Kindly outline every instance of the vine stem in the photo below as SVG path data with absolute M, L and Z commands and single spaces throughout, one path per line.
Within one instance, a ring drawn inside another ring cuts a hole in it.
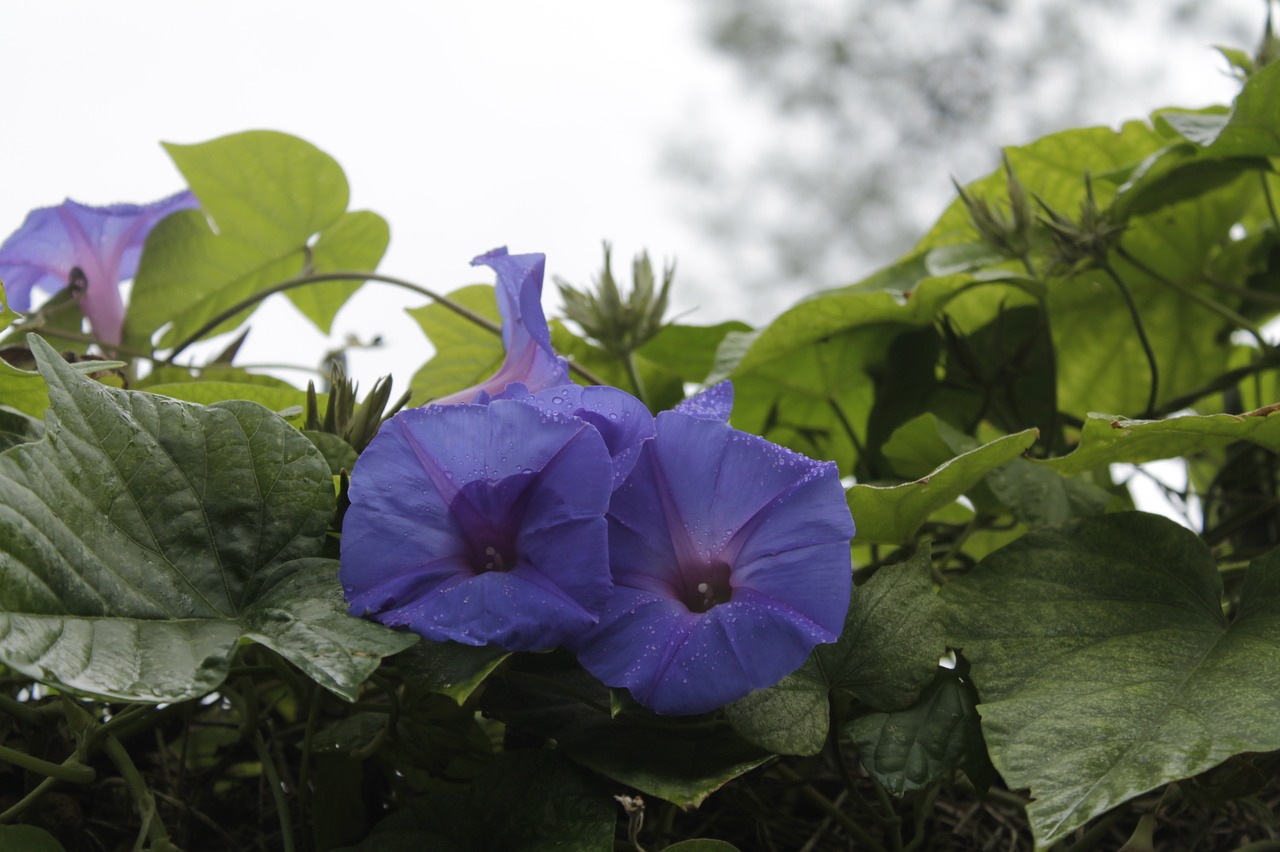
M 866 830 L 819 792 L 798 773 L 784 763 L 779 762 L 776 766 L 777 771 L 789 781 L 799 783 L 799 788 L 813 803 L 830 816 L 854 837 L 860 848 L 864 848 L 876 852 L 889 852 L 886 848 L 872 837 Z
M 314 273 L 302 275 L 277 284 L 249 296 L 217 314 L 177 344 L 162 363 L 172 365 L 176 357 L 206 334 L 237 314 L 275 294 L 293 289 L 331 281 L 373 281 L 399 287 L 429 298 L 471 322 L 495 334 L 501 335 L 502 329 L 500 325 L 443 295 L 404 279 L 369 271 L 339 271 L 327 273 Z M 571 361 L 567 363 L 570 370 L 592 384 L 602 385 L 606 383 L 592 372 Z
M 1159 373 L 1157 362 L 1136 304 L 1128 287 L 1109 263 L 1104 262 L 1100 267 L 1110 278 L 1119 290 L 1129 310 L 1136 331 L 1148 363 L 1150 375 L 1150 389 L 1147 404 L 1141 417 L 1149 417 L 1154 412 L 1158 395 Z
M 55 763 L 0 745 L 0 760 L 30 771 L 61 781 L 78 784 L 91 783 L 96 777 L 96 770 L 80 762 L 74 754 L 61 764 Z
M 1163 275 L 1126 250 L 1122 245 L 1115 250 L 1119 256 L 1145 274 L 1150 276 L 1181 295 L 1197 303 L 1250 333 L 1264 351 L 1272 348 L 1263 337 L 1259 328 L 1253 323 L 1235 311 L 1196 290 Z

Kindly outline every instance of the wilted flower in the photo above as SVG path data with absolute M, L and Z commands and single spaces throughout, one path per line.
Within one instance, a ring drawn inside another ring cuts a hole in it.
M 643 444 L 633 471 L 613 496 L 609 510 L 609 552 L 614 591 L 591 634 L 573 644 L 584 667 L 610 686 L 628 688 L 637 701 L 662 714 L 691 714 L 709 711 L 776 682 L 802 664 L 815 645 L 837 639 L 847 612 L 852 583 L 849 543 L 855 531 L 835 465 L 812 460 L 723 423 L 732 400 L 728 384 L 682 407 L 658 416 L 655 438 Z
M 551 648 L 592 627 L 610 591 L 605 514 L 613 484 L 611 456 L 597 428 L 579 418 L 558 414 L 518 400 L 498 399 L 486 405 L 435 405 L 401 412 L 386 422 L 355 464 L 341 543 L 341 579 L 352 611 L 391 626 L 405 626 L 429 639 L 495 645 L 513 651 Z
M 155 224 L 172 212 L 199 206 L 196 197 L 188 190 L 148 205 L 117 204 L 99 208 L 69 200 L 58 206 L 37 209 L 28 214 L 21 227 L 0 246 L 0 276 L 12 309 L 25 313 L 31 310 L 31 290 L 37 287 L 50 294 L 71 285 L 97 338 L 111 346 L 120 343 L 125 310 L 118 283 L 134 277 L 145 240 Z
M 487 265 L 497 273 L 496 289 L 506 355 L 502 364 L 494 376 L 479 384 L 431 401 L 438 405 L 474 402 L 482 391 L 490 396 L 497 396 L 511 383 L 518 382 L 535 391 L 569 383 L 567 363 L 552 348 L 549 330 L 541 304 L 541 296 L 546 255 L 540 254 L 509 255 L 504 247 L 474 258 L 471 265 Z

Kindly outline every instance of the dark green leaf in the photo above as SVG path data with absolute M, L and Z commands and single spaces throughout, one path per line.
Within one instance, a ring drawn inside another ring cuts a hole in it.
M 833 690 L 845 691 L 874 708 L 892 710 L 908 706 L 933 676 L 945 647 L 942 606 L 932 589 L 929 549 L 927 541 L 905 563 L 881 567 L 867 582 L 855 588 L 844 628 L 836 643 L 818 646 L 803 667 L 774 686 L 753 692 L 725 709 L 728 719 L 742 736 L 762 747 L 781 753 L 809 755 L 820 752 L 829 730 L 828 694 Z
M 560 748 L 579 764 L 648 795 L 656 796 L 688 809 L 697 807 L 710 795 L 728 782 L 766 762 L 773 756 L 738 736 L 729 726 L 689 726 L 659 725 L 598 718 L 582 722 L 565 731 L 558 740 Z
M 994 780 L 994 770 L 987 755 L 976 708 L 978 696 L 971 682 L 959 670 L 939 668 L 933 682 L 923 690 L 912 706 L 896 712 L 867 711 L 857 713 L 846 727 L 846 732 L 856 745 L 863 767 L 893 794 L 898 795 L 924 787 L 955 769 L 962 769 L 979 791 L 984 791 Z
M 30 338 L 52 398 L 45 438 L 0 453 L 0 487 L 4 495 L 0 541 L 0 658 L 25 675 L 77 691 L 135 701 L 177 701 L 209 692 L 225 678 L 234 649 L 243 636 L 269 645 L 331 690 L 350 699 L 381 656 L 403 649 L 413 640 L 346 615 L 333 561 L 306 558 L 320 552 L 335 501 L 329 469 L 310 442 L 262 406 L 242 401 L 202 407 L 151 394 L 110 389 L 80 375 L 39 338 Z
M 38 440 L 44 435 L 44 421 L 5 405 L 0 405 L 0 452 L 18 444 Z
M 819 753 L 826 742 L 829 729 L 829 688 L 808 676 L 790 674 L 773 686 L 751 692 L 743 698 L 725 707 L 726 717 L 735 730 L 747 740 L 771 752 L 807 756 Z
M 350 473 L 353 469 L 358 456 L 354 448 L 340 437 L 329 433 L 313 430 L 304 430 L 303 434 L 316 446 L 328 464 L 332 475 L 337 476 L 343 471 Z
M 1017 521 L 1030 527 L 1058 524 L 1077 517 L 1101 514 L 1113 498 L 1110 492 L 1082 478 L 1067 477 L 1046 466 L 1024 459 L 1015 459 L 991 472 L 986 479 L 986 483 L 994 494 L 1011 512 Z
M 413 679 L 415 685 L 428 691 L 449 696 L 461 706 L 489 674 L 509 656 L 509 652 L 494 646 L 470 646 L 452 642 L 422 641 L 397 657 L 397 664 L 405 674 Z
M 866 582 L 855 589 L 845 627 L 837 643 L 818 646 L 799 674 L 825 683 L 828 688 L 847 691 L 866 704 L 878 709 L 893 710 L 908 706 L 932 678 L 945 647 L 942 605 L 932 587 L 929 541 L 922 541 L 908 560 L 902 563 L 883 566 Z
M 963 649 L 981 698 L 982 727 L 994 763 L 1010 787 L 1030 787 L 1034 800 L 1027 810 L 1038 844 L 1047 845 L 1117 804 L 1174 780 L 1191 777 L 1238 753 L 1280 749 L 1280 730 L 1275 723 L 1280 706 L 1280 552 L 1274 552 L 1250 565 L 1235 618 L 1229 622 L 1223 614 L 1221 581 L 1207 547 L 1193 534 L 1165 518 L 1136 512 L 1078 520 L 1060 527 L 1036 530 L 985 558 L 970 574 L 944 587 L 951 645 Z
M 523 750 L 503 754 L 478 777 L 466 792 L 433 792 L 424 799 L 382 821 L 365 841 L 345 852 L 420 852 L 426 850 L 481 852 L 508 852 L 513 849 L 534 852 L 606 852 L 613 848 L 616 804 L 593 785 L 559 753 L 545 750 Z
M 18 825 L 0 825 L 0 848 L 10 852 L 64 852 L 64 848 L 55 837 L 43 829 L 34 826 Z

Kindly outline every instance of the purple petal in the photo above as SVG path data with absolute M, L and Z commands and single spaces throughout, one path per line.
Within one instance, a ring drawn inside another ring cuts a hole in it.
M 727 423 L 731 414 L 733 405 L 733 387 L 731 381 L 725 380 L 675 405 L 674 411 L 695 417 L 723 422 Z
M 630 477 L 614 492 L 609 511 L 609 553 L 615 589 L 596 628 L 573 644 L 582 665 L 608 685 L 628 688 L 639 702 L 661 713 L 685 714 L 708 711 L 773 683 L 798 667 L 817 643 L 834 641 L 842 628 L 852 588 L 849 543 L 855 531 L 834 465 L 817 462 L 714 420 L 667 411 L 658 417 L 656 437 L 644 443 Z
M 86 289 L 81 298 L 82 308 L 98 337 L 109 343 L 119 343 L 125 308 L 116 285 L 134 276 L 145 239 L 158 221 L 176 210 L 198 207 L 198 201 L 191 192 L 182 192 L 149 205 L 120 204 L 97 208 L 67 199 L 62 205 L 31 211 L 20 228 L 0 246 L 0 272 L 11 307 L 23 313 L 31 310 L 31 292 L 34 287 L 53 294 L 67 285 L 74 267 L 84 274 Z
M 821 464 L 754 435 L 747 434 L 718 421 L 703 419 L 666 411 L 657 417 L 658 439 L 652 444 L 656 474 L 664 484 L 662 495 L 671 513 L 680 518 L 694 553 L 706 560 L 722 553 L 733 536 L 753 517 Z
M 549 328 L 541 305 L 541 298 L 545 260 L 544 254 L 509 255 L 504 247 L 474 258 L 471 265 L 487 265 L 497 273 L 496 291 L 499 311 L 502 317 L 503 339 L 506 352 L 503 363 L 492 377 L 479 384 L 435 400 L 434 404 L 450 404 L 476 401 L 481 392 L 495 397 L 513 382 L 523 383 L 531 392 L 569 383 L 567 362 L 556 354 L 551 344 Z
M 341 579 L 352 610 L 393 626 L 407 626 L 426 637 L 476 644 L 493 643 L 512 651 L 551 648 L 591 626 L 610 592 L 605 514 L 612 485 L 612 466 L 602 438 L 591 425 L 513 400 L 496 400 L 488 405 L 433 406 L 401 412 L 384 425 L 357 462 L 351 480 L 351 503 L 343 522 Z
M 542 409 L 580 418 L 594 426 L 600 432 L 613 459 L 615 488 L 625 480 L 634 466 L 641 446 L 656 434 L 654 418 L 641 401 L 627 392 L 611 386 L 582 386 L 567 384 L 531 393 L 522 385 L 516 384 L 509 387 L 501 396 L 528 402 Z
M 815 643 L 835 639 L 800 615 L 752 592 L 701 614 L 690 613 L 683 605 L 664 597 L 619 586 L 614 593 L 588 643 L 579 652 L 579 660 L 585 668 L 609 686 L 627 688 L 638 702 L 661 714 L 685 715 L 709 712 L 742 697 L 752 690 L 770 686 L 804 663 Z

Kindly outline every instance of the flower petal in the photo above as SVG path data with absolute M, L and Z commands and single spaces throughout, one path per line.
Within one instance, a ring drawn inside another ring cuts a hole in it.
M 513 651 L 550 648 L 590 627 L 609 594 L 606 511 L 612 482 L 612 466 L 602 438 L 590 424 L 513 400 L 496 400 L 489 405 L 432 406 L 402 412 L 386 423 L 358 460 L 352 475 L 351 504 L 343 521 L 341 580 L 353 611 L 394 626 L 407 626 L 426 637 L 477 644 L 494 643 Z
M 821 464 L 754 435 L 747 434 L 718 421 L 698 418 L 674 412 L 663 412 L 657 419 L 657 438 L 652 444 L 655 468 L 665 485 L 662 493 L 686 531 L 695 554 L 705 561 L 719 557 L 735 534 L 758 513 Z
M 21 227 L 0 246 L 0 275 L 12 308 L 23 313 L 31 310 L 31 290 L 37 287 L 50 294 L 67 286 L 73 267 L 81 269 L 87 286 L 81 304 L 97 335 L 107 342 L 118 343 L 123 321 L 124 306 L 116 284 L 134 276 L 144 242 L 155 224 L 175 210 L 198 207 L 198 201 L 192 193 L 185 191 L 148 205 L 120 204 L 94 208 L 68 199 L 60 206 L 37 209 L 28 214 Z
M 503 339 L 506 352 L 503 363 L 492 377 L 477 385 L 432 401 L 441 405 L 476 401 L 482 392 L 494 397 L 514 382 L 521 382 L 532 392 L 569 383 L 567 362 L 556 354 L 551 344 L 550 333 L 541 304 L 545 258 L 543 254 L 510 255 L 505 248 L 499 248 L 472 259 L 472 265 L 487 265 L 497 273 L 496 291 L 499 311 L 502 317 Z
M 578 654 L 581 665 L 609 686 L 627 688 L 638 702 L 661 714 L 685 715 L 709 712 L 742 697 L 753 690 L 771 685 L 803 664 L 816 642 L 834 639 L 804 618 L 753 593 L 700 614 L 691 613 L 678 602 L 646 592 L 618 587 L 590 637 Z
M 727 423 L 731 414 L 734 400 L 732 381 L 725 380 L 677 404 L 674 410 L 680 413 L 704 419 L 715 420 Z
M 531 393 L 522 385 L 516 384 L 508 387 L 501 396 L 526 401 L 542 409 L 576 417 L 593 425 L 602 436 L 614 462 L 614 487 L 620 486 L 635 465 L 642 444 L 654 436 L 656 430 L 653 416 L 639 399 L 620 389 L 609 386 L 583 386 L 567 384 Z
M 843 626 L 853 583 L 848 543 L 855 531 L 835 467 L 797 454 L 720 422 L 680 412 L 665 412 L 658 417 L 656 437 L 644 443 L 632 473 L 614 493 L 609 510 L 610 560 L 615 589 L 595 629 L 573 644 L 582 665 L 608 685 L 628 688 L 639 702 L 661 713 L 682 714 L 706 712 L 775 682 L 801 665 L 816 643 L 835 641 Z

